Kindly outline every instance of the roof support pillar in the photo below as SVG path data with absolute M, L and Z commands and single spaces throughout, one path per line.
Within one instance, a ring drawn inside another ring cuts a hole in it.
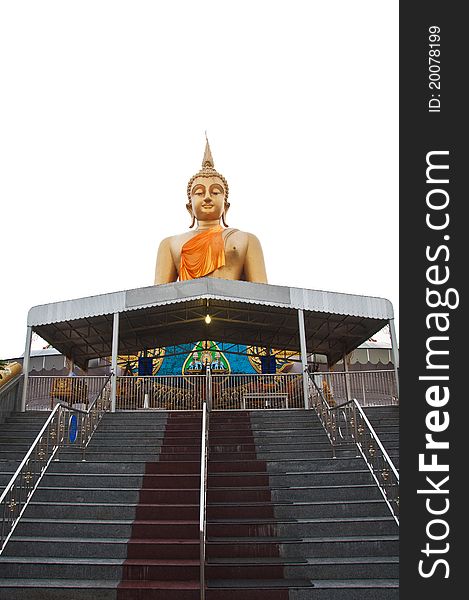
M 113 325 L 112 346 L 111 369 L 111 412 L 115 412 L 116 408 L 117 375 L 118 342 L 119 338 L 119 314 L 117 311 L 113 316 Z
M 308 386 L 307 359 L 307 354 L 306 339 L 305 328 L 304 313 L 303 309 L 298 309 L 299 332 L 300 344 L 300 355 L 302 366 L 302 378 L 304 398 L 304 404 L 305 410 L 309 408 Z
M 391 351 L 393 362 L 395 374 L 397 396 L 398 400 L 400 395 L 399 390 L 399 357 L 397 340 L 394 322 L 394 318 L 389 320 L 389 325 L 391 340 Z
M 27 330 L 24 355 L 22 368 L 24 376 L 23 385 L 21 405 L 21 412 L 25 412 L 26 408 L 27 391 L 28 387 L 29 371 L 30 355 L 31 351 L 32 333 L 32 327 L 28 325 Z

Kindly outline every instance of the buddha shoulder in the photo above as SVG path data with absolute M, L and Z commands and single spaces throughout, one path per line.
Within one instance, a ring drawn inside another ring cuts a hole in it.
M 229 227 L 223 232 L 223 236 L 225 241 L 225 245 L 227 249 L 235 245 L 240 248 L 244 248 L 247 249 L 250 244 L 259 244 L 259 241 L 257 237 L 251 233 Z
M 159 247 L 159 251 L 165 253 L 169 252 L 173 254 L 178 252 L 183 244 L 194 236 L 194 232 L 190 231 L 164 238 L 160 243 Z

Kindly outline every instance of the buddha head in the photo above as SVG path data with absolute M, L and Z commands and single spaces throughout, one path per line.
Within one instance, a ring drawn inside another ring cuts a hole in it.
M 225 227 L 227 227 L 226 216 L 230 204 L 227 200 L 229 191 L 228 184 L 225 178 L 216 171 L 207 138 L 206 146 L 202 163 L 202 169 L 190 179 L 187 188 L 188 201 L 186 207 L 192 219 L 191 228 L 195 225 L 195 221 L 214 220 L 221 219 Z

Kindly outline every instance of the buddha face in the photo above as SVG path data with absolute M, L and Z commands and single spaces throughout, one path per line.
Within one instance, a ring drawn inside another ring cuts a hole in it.
M 225 189 L 222 180 L 218 177 L 198 177 L 193 181 L 191 189 L 191 207 L 193 216 L 199 221 L 209 221 L 220 220 L 227 208 L 225 198 Z

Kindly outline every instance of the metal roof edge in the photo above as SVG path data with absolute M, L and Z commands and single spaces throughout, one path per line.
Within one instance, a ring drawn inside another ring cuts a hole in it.
M 117 312 L 122 312 L 125 308 L 125 291 L 120 291 L 111 293 L 57 302 L 32 307 L 28 312 L 27 323 L 28 326 L 37 326 L 55 322 L 60 322 L 95 316 Z
M 394 317 L 392 303 L 387 299 L 370 296 L 354 295 L 341 292 L 331 292 L 292 287 L 205 277 L 198 279 L 159 285 L 155 285 L 35 306 L 28 311 L 27 326 L 38 326 L 46 324 L 133 310 L 194 300 L 198 298 L 208 298 L 297 309 L 301 308 L 308 311 L 340 314 L 390 320 Z

